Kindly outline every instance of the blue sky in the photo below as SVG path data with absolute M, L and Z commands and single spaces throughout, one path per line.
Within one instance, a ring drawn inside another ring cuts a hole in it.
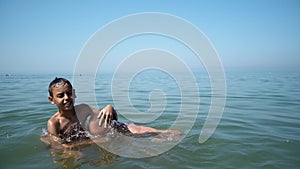
M 25 1 L 19 0 L 0 0 L 0 59 L 0 73 L 72 73 L 81 49 L 92 34 L 110 22 L 126 15 L 143 12 L 162 12 L 177 16 L 190 22 L 201 30 L 211 41 L 218 53 L 226 71 L 247 71 L 300 70 L 300 1 L 286 0 L 251 0 L 247 1 L 219 0 L 196 1 L 158 0 L 82 1 L 49 1 L 29 0 Z

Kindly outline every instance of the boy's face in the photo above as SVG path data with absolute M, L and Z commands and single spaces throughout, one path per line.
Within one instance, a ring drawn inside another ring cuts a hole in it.
M 48 99 L 50 100 L 51 104 L 56 104 L 59 110 L 62 111 L 66 111 L 74 109 L 75 96 L 75 92 L 73 91 L 72 87 L 67 84 L 63 84 L 65 85 L 54 87 L 52 89 L 52 96 L 49 96 Z

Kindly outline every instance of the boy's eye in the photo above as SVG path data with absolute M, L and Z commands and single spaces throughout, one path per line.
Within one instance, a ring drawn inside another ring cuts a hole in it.
M 67 94 L 69 96 L 73 95 L 72 94 L 72 91 L 68 91 Z
M 57 97 L 59 98 L 63 98 L 63 94 L 58 94 Z

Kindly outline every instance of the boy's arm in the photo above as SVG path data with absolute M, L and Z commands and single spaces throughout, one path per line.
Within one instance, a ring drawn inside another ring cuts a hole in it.
M 49 134 L 48 136 L 43 136 L 41 137 L 41 141 L 42 141 L 47 144 L 54 148 L 60 148 L 61 146 L 62 141 L 60 137 L 59 139 L 59 134 L 58 130 L 59 126 L 57 125 L 59 125 L 57 121 L 55 121 L 57 120 L 52 118 L 48 120 L 47 126 Z
M 100 110 L 98 110 L 86 104 L 83 104 L 75 106 L 75 110 L 79 119 L 80 119 L 83 124 L 84 127 L 85 125 L 85 123 L 88 116 L 97 117 L 99 120 L 99 126 L 102 127 L 107 128 L 109 124 L 110 124 L 112 120 L 117 120 L 117 115 L 114 109 L 111 105 L 108 105 L 104 108 Z
M 81 122 L 82 126 L 86 126 L 86 123 L 88 116 L 94 117 L 94 116 L 96 117 L 98 112 L 100 111 L 97 112 L 97 110 L 86 104 L 79 104 L 81 105 L 76 105 L 75 108 L 76 115 L 80 122 Z

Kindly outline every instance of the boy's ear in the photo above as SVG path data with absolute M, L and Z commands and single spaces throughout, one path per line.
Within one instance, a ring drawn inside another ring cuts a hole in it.
M 75 89 L 72 89 L 72 95 L 75 99 L 77 97 L 75 93 Z
M 48 96 L 48 100 L 49 100 L 51 104 L 55 104 L 53 100 L 53 97 L 52 96 Z

